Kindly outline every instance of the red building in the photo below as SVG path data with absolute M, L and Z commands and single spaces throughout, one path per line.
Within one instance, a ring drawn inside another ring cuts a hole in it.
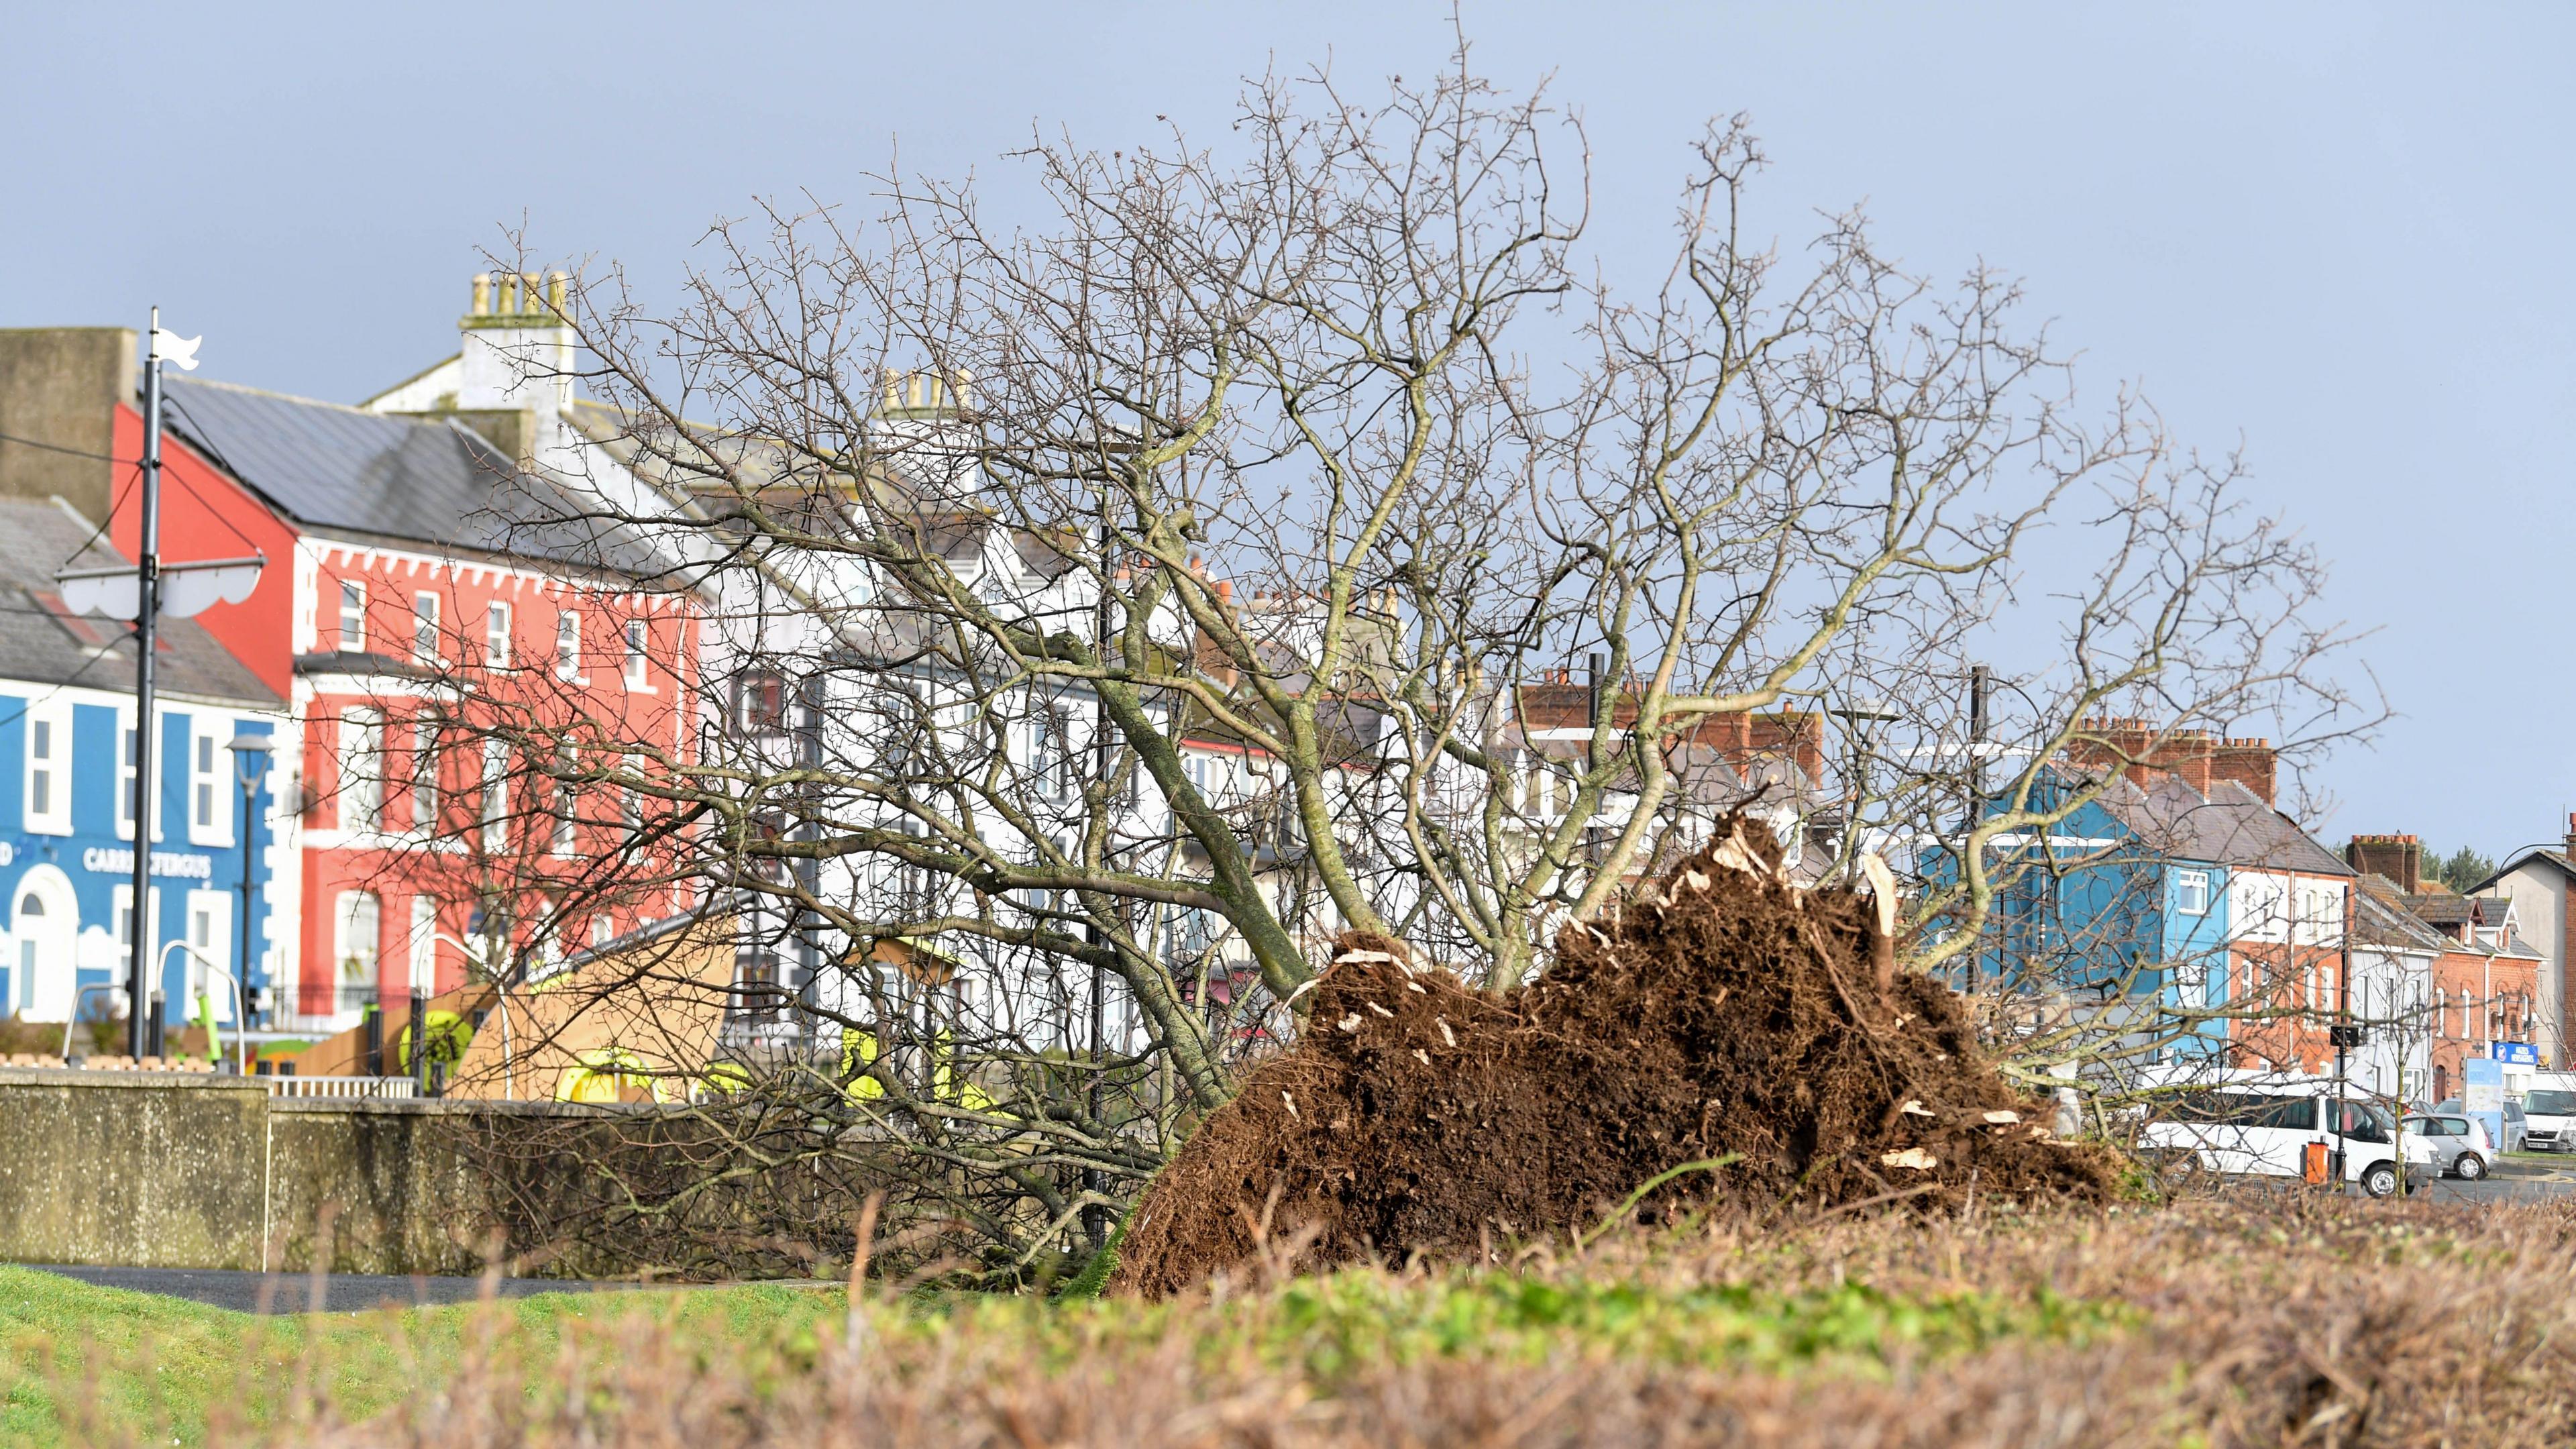
M 584 510 L 526 459 L 544 427 L 535 407 L 398 415 L 174 377 L 167 384 L 163 557 L 172 561 L 263 553 L 270 565 L 247 601 L 206 611 L 200 621 L 290 705 L 299 735 L 278 763 L 301 789 L 299 881 L 279 882 L 273 907 L 301 913 L 294 960 L 276 964 L 298 1027 L 346 1024 L 367 1000 L 451 989 L 467 975 L 469 941 L 486 956 L 545 954 L 584 945 L 675 908 L 668 890 L 601 890 L 640 809 L 633 792 L 567 782 L 604 762 L 582 756 L 583 720 L 613 721 L 607 739 L 650 742 L 664 757 L 605 762 L 666 771 L 691 750 L 692 678 L 703 614 L 690 593 L 655 586 L 664 569 L 644 540 L 610 525 L 565 526 Z M 541 761 L 493 736 L 504 721 L 561 742 Z M 114 543 L 130 558 L 137 548 L 135 499 L 126 497 L 113 517 Z M 134 457 L 142 421 L 120 405 L 115 449 Z

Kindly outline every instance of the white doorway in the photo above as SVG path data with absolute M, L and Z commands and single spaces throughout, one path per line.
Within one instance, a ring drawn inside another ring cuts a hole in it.
M 75 1005 L 77 982 L 76 942 L 79 926 L 77 899 L 69 879 L 55 866 L 39 865 L 30 868 L 10 890 L 11 937 L 14 951 L 12 987 L 27 1021 L 68 1022 Z

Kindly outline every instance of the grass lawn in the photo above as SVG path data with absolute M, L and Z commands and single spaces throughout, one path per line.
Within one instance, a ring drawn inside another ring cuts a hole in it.
M 57 1274 L 0 1264 L 0 1442 L 38 1444 L 138 1437 L 151 1443 L 203 1444 L 211 1419 L 222 1428 L 272 1423 L 290 1403 L 328 1402 L 341 1417 L 363 1420 L 453 1369 L 471 1334 L 488 1328 L 532 1365 L 548 1364 L 585 1330 L 632 1317 L 700 1341 L 735 1345 L 757 1356 L 768 1345 L 811 1344 L 817 1323 L 841 1317 L 844 1295 L 803 1287 L 753 1286 L 605 1294 L 544 1294 L 497 1303 L 263 1318 L 169 1298 L 90 1285 Z
M 1374 1271 L 1230 1286 L 1162 1304 L 938 1294 L 852 1304 L 832 1288 L 761 1286 L 525 1298 L 500 1303 L 266 1320 L 0 1266 L 0 1435 L 12 1443 L 586 1445 L 681 1449 L 826 1443 L 1344 1445 L 1414 1442 L 1648 1443 L 1706 1439 L 1765 1445 L 2556 1442 L 2576 1412 L 2576 1213 L 2554 1203 L 2465 1209 L 2272 1193 L 2163 1208 L 1940 1220 L 1846 1218 L 1804 1226 L 1717 1225 L 1620 1237 L 1578 1251 L 1538 1249 L 1484 1270 Z

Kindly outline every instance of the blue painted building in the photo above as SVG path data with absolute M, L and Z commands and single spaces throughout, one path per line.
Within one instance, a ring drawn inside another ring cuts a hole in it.
M 0 1014 L 43 1023 L 107 1014 L 107 989 L 127 980 L 133 856 L 134 649 L 125 624 L 67 613 L 52 585 L 58 569 L 114 564 L 89 525 L 59 502 L 0 501 L 0 604 L 10 620 L 0 631 L 0 929 Z M 230 748 L 245 737 L 284 740 L 282 702 L 193 621 L 165 620 L 157 668 L 155 829 L 148 920 L 153 928 L 165 1022 L 175 1026 L 193 1015 L 201 995 L 221 1023 L 243 1020 L 229 977 L 256 992 L 266 986 L 270 947 L 293 930 L 272 907 L 268 887 L 283 854 L 270 756 Z
M 2078 772 L 2044 772 L 2028 804 L 2035 812 L 2067 812 L 2055 824 L 1997 836 L 1988 847 L 1987 869 L 1998 884 L 1988 917 L 1957 985 L 2063 995 L 2123 1009 L 2167 1041 L 2161 1054 L 2182 1057 L 2218 1055 L 2240 1033 L 2223 1014 L 2241 1003 L 2252 977 L 2240 955 L 2267 950 L 2300 960 L 2341 939 L 2345 914 L 2338 882 L 2329 911 L 2319 878 L 2351 876 L 2348 868 L 2240 782 L 2216 781 L 2206 795 L 2172 774 L 2157 774 L 2143 784 L 2117 776 L 2088 801 L 2079 798 L 2092 782 Z M 1936 863 L 1934 877 L 1951 880 L 1956 871 Z

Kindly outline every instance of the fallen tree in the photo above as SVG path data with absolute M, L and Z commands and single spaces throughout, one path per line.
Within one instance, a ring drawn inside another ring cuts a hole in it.
M 1803 890 L 1783 868 L 1777 842 L 1738 818 L 1719 845 L 1696 855 L 1598 925 L 1573 925 L 1558 936 L 1554 969 L 1526 988 L 1479 993 L 1382 936 L 1348 934 L 1314 987 L 1307 1031 L 1293 1048 L 1257 1066 L 1148 1189 L 1121 1244 L 1112 1289 L 1161 1296 L 1268 1252 L 1271 1262 L 1311 1270 L 1364 1260 L 1481 1259 L 1514 1239 L 1561 1238 L 1630 1205 L 1649 1219 L 1711 1198 L 1815 1210 L 1883 1200 L 1953 1208 L 1973 1199 L 2104 1198 L 2114 1187 L 2117 1160 L 2103 1146 L 2056 1137 L 2045 1105 L 2011 1086 L 1988 1062 L 1954 993 L 1931 977 L 1893 971 L 1893 939 L 1876 897 L 1839 887 Z

